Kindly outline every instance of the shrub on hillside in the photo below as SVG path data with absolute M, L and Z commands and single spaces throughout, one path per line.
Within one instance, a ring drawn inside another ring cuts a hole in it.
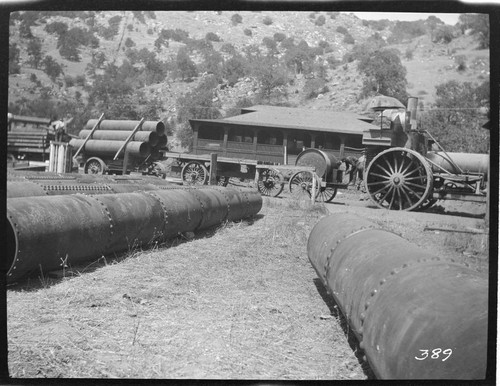
M 341 26 L 339 26 L 336 28 L 336 32 L 340 33 L 345 35 L 346 33 L 347 35 L 348 31 L 345 27 Z
M 129 37 L 125 40 L 124 46 L 125 44 L 125 47 L 130 48 L 136 46 L 135 42 Z
M 324 25 L 326 21 L 325 16 L 321 15 L 316 19 L 315 24 L 317 26 L 322 26 Z
M 307 80 L 304 86 L 303 93 L 304 91 L 304 96 L 306 100 L 316 98 L 319 94 L 323 94 L 329 91 L 329 89 L 327 85 L 325 80 L 321 78 L 314 78 L 316 79 L 311 79 Z
M 252 31 L 250 29 L 246 28 L 247 29 L 243 29 L 245 30 L 243 31 L 246 36 L 252 36 Z
M 74 78 L 69 75 L 67 75 L 64 77 L 64 81 L 66 85 L 66 87 L 73 87 L 75 85 L 75 81 Z
M 454 38 L 454 31 L 453 27 L 445 25 L 441 26 L 439 26 L 433 31 L 432 36 L 432 41 L 435 43 L 444 43 L 446 44 L 451 42 Z
M 60 36 L 61 35 L 67 32 L 69 28 L 67 24 L 63 22 L 55 21 L 57 22 L 47 23 L 44 28 L 44 29 L 47 33 L 52 34 L 56 34 Z
M 273 35 L 273 39 L 277 42 L 282 42 L 286 37 L 286 35 L 284 33 L 278 32 Z
M 464 55 L 456 55 L 454 59 L 455 63 L 457 66 L 457 71 L 462 72 L 466 70 L 467 68 L 467 63 L 466 65 L 467 57 Z
M 348 33 L 347 32 L 344 36 L 343 42 L 347 44 L 354 44 L 355 42 L 355 41 L 352 35 Z
M 208 32 L 205 37 L 206 40 L 216 42 L 220 42 L 221 40 L 219 36 L 213 32 Z
M 231 17 L 231 21 L 233 25 L 234 26 L 235 26 L 241 23 L 243 19 L 241 15 L 237 14 L 233 14 Z
M 41 63 L 44 68 L 45 72 L 51 79 L 53 81 L 63 72 L 62 67 L 50 56 L 46 56 L 42 62 Z
M 273 21 L 271 17 L 270 16 L 266 16 L 265 18 L 264 16 L 263 23 L 263 24 L 268 25 L 269 25 L 273 24 Z

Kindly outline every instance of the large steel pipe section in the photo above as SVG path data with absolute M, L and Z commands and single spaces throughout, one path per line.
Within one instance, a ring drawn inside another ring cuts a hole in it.
M 131 133 L 130 131 L 115 130 L 96 130 L 92 135 L 92 139 L 97 140 L 102 140 L 125 141 L 129 137 Z M 159 135 L 154 131 L 139 131 L 134 134 L 132 141 L 144 142 L 148 142 L 152 146 L 156 146 L 159 139 Z M 79 138 L 86 139 L 91 132 L 91 130 L 81 130 L 79 133 Z
M 487 174 L 489 161 L 489 155 L 487 154 L 468 153 L 436 152 L 428 152 L 425 156 L 428 160 L 432 161 L 431 165 L 434 172 L 443 172 L 442 168 L 451 173 L 455 173 L 459 174 L 466 173 L 482 173 Z M 462 170 L 460 171 L 454 166 L 456 165 Z
M 461 264 L 429 254 L 393 233 L 385 231 L 365 220 L 349 214 L 338 214 L 322 218 L 312 230 L 307 245 L 309 259 L 326 288 L 336 301 L 358 339 L 376 376 L 383 379 L 483 379 L 486 373 L 487 357 L 488 286 L 487 278 Z
M 46 196 L 8 199 L 7 204 L 8 229 L 7 234 L 7 281 L 12 282 L 30 273 L 41 270 L 44 272 L 59 268 L 64 264 L 73 265 L 116 252 L 125 251 L 140 246 L 148 246 L 183 232 L 196 231 L 216 225 L 227 220 L 236 220 L 254 215 L 261 209 L 262 199 L 258 191 L 230 189 L 224 194 L 221 190 L 206 188 L 198 189 L 173 189 L 155 190 L 131 193 L 94 195 Z M 237 199 L 234 195 L 241 195 L 242 199 Z
M 123 145 L 124 141 L 98 140 L 88 140 L 84 147 L 84 150 L 87 155 L 104 155 L 113 156 Z M 127 145 L 127 149 L 131 155 L 145 157 L 150 153 L 151 147 L 148 142 L 130 141 Z M 84 144 L 85 139 L 71 139 L 69 143 L 73 148 L 78 149 Z
M 117 120 L 104 120 L 100 122 L 98 130 L 109 130 L 130 131 L 134 130 L 141 121 Z M 160 136 L 165 135 L 165 124 L 161 121 L 144 121 L 141 127 L 140 131 L 154 131 Z M 84 129 L 86 130 L 90 130 L 98 123 L 98 119 L 90 119 L 87 123 Z

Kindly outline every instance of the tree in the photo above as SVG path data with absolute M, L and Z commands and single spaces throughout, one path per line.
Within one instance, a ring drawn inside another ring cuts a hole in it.
M 186 80 L 190 81 L 194 77 L 198 74 L 197 69 L 195 63 L 191 59 L 188 52 L 186 48 L 181 48 L 178 52 L 176 58 L 176 65 L 177 71 L 183 81 Z
M 489 108 L 489 82 L 485 82 L 479 85 L 475 85 L 469 82 L 461 83 L 453 80 L 436 86 L 436 97 L 434 105 L 428 110 L 421 114 L 419 120 L 419 126 L 429 131 L 447 151 L 473 153 L 486 153 L 489 148 L 489 132 L 481 127 L 487 118 L 479 112 L 481 108 Z
M 222 117 L 219 106 L 215 104 L 214 100 L 217 83 L 215 77 L 210 76 L 205 78 L 195 89 L 178 98 L 176 103 L 177 107 L 177 118 L 176 135 L 181 143 L 181 146 L 191 148 L 192 146 L 192 131 L 189 124 L 189 119 L 216 119 Z
M 397 50 L 391 49 L 374 51 L 370 56 L 364 56 L 360 61 L 358 65 L 358 71 L 364 75 L 363 86 L 361 97 L 367 97 L 372 95 L 381 94 L 394 97 L 405 104 L 407 97 L 406 87 L 407 83 L 406 76 L 406 69 L 402 64 Z
M 20 50 L 16 43 L 10 43 L 9 41 L 9 74 L 19 74 L 20 72 L 19 58 L 20 54 Z
M 260 84 L 260 91 L 263 98 L 271 101 L 272 97 L 276 97 L 278 99 L 286 95 L 286 91 L 283 86 L 285 86 L 288 82 L 287 72 L 285 67 L 279 64 L 277 60 L 271 57 L 265 57 L 261 62 L 261 66 L 254 68 L 254 75 Z
M 234 55 L 233 57 L 228 60 L 224 62 L 222 70 L 222 75 L 228 81 L 229 86 L 233 86 L 241 77 L 245 76 L 246 72 L 246 64 L 245 60 L 242 56 L 238 55 Z
M 63 73 L 62 67 L 50 56 L 46 56 L 42 62 L 43 63 L 41 63 L 45 70 L 45 72 L 51 79 L 53 81 L 61 74 Z

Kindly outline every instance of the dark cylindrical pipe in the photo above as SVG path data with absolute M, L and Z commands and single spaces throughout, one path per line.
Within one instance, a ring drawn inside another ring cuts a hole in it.
M 85 143 L 84 150 L 87 155 L 104 155 L 113 156 L 123 145 L 123 141 L 99 140 L 89 140 Z M 126 149 L 128 150 L 131 155 L 140 156 L 144 157 L 148 155 L 151 149 L 151 147 L 148 142 L 144 142 L 130 141 L 127 145 Z M 71 139 L 69 143 L 73 148 L 78 149 L 84 144 L 85 139 Z
M 92 135 L 91 139 L 98 140 L 105 140 L 122 141 L 127 140 L 131 133 L 130 131 L 114 130 L 96 130 Z M 132 141 L 144 142 L 148 142 L 152 147 L 157 145 L 159 136 L 155 131 L 139 131 L 134 134 Z M 86 139 L 91 132 L 91 130 L 81 130 L 79 133 L 79 138 Z
M 134 130 L 136 126 L 140 123 L 140 121 L 118 120 L 103 120 L 100 124 L 98 130 L 111 130 L 130 131 Z M 141 127 L 141 131 L 154 131 L 160 136 L 165 134 L 165 124 L 161 121 L 144 121 Z M 85 130 L 90 130 L 98 123 L 98 119 L 90 119 L 85 126 Z
M 309 259 L 323 283 L 335 299 L 357 337 L 376 376 L 385 379 L 481 379 L 485 377 L 487 361 L 488 283 L 486 277 L 458 263 L 429 254 L 395 234 L 381 229 L 368 221 L 350 214 L 337 214 L 321 219 L 312 230 L 307 245 Z
M 246 195 L 246 200 L 233 200 L 228 204 L 226 197 L 220 191 L 206 188 L 194 189 L 181 189 L 162 189 L 121 194 L 46 196 L 19 198 L 12 198 L 7 201 L 7 214 L 9 227 L 7 233 L 7 249 L 8 282 L 14 281 L 31 272 L 41 270 L 46 271 L 56 269 L 63 264 L 73 265 L 111 253 L 129 249 L 133 246 L 147 245 L 183 232 L 194 231 L 213 226 L 229 218 L 238 219 L 228 215 L 233 212 L 242 214 L 242 218 L 257 214 L 258 210 L 254 212 L 241 210 L 238 206 L 261 210 L 262 200 L 261 195 L 243 191 L 239 194 Z

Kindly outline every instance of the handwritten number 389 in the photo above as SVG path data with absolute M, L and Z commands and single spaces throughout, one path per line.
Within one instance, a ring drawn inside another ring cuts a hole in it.
M 439 359 L 441 354 L 445 355 L 447 357 L 442 359 L 443 362 L 447 360 L 451 355 L 452 353 L 452 349 L 447 349 L 443 350 L 440 348 L 436 348 L 429 352 L 429 350 L 423 349 L 419 350 L 421 353 L 421 357 L 415 357 L 415 359 L 420 360 L 424 360 L 428 358 L 430 353 L 430 358 L 433 359 Z

